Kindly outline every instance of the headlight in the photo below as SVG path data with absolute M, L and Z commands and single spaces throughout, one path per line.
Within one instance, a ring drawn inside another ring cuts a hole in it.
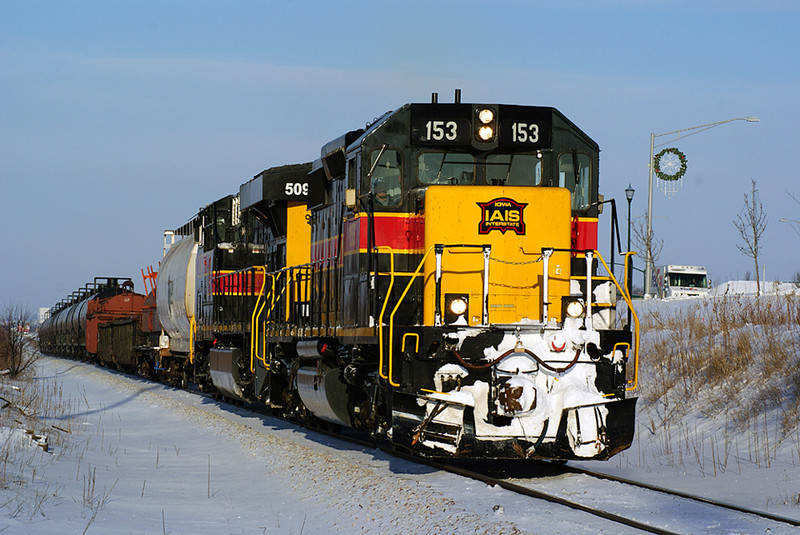
M 478 132 L 478 136 L 481 140 L 486 141 L 491 140 L 494 135 L 494 131 L 492 127 L 484 125 L 479 128 Z
M 487 124 L 491 123 L 494 119 L 494 112 L 490 109 L 481 109 L 478 113 L 478 117 L 482 124 Z
M 494 109 L 488 107 L 484 108 L 477 107 L 474 111 L 475 115 L 474 128 L 474 134 L 477 141 L 481 143 L 490 143 L 494 141 L 497 135 L 497 114 Z
M 467 303 L 464 299 L 460 298 L 454 298 L 450 303 L 449 307 L 451 313 L 458 316 L 462 315 L 466 312 L 468 307 Z
M 450 293 L 445 294 L 444 307 L 444 324 L 453 324 L 468 325 L 469 321 L 469 295 L 460 293 Z
M 566 307 L 566 314 L 570 317 L 574 318 L 578 318 L 583 316 L 585 310 L 584 303 L 578 300 L 573 300 L 568 303 Z

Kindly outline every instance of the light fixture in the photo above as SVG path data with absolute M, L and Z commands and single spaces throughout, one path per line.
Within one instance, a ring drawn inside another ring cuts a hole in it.
M 487 107 L 485 108 L 476 108 L 475 112 L 477 119 L 477 128 L 475 131 L 476 139 L 480 142 L 492 142 L 496 135 L 496 111 Z
M 494 113 L 491 109 L 485 108 L 478 111 L 478 117 L 482 124 L 488 124 L 494 120 Z
M 453 314 L 458 315 L 462 315 L 467 309 L 467 302 L 463 299 L 457 298 L 450 301 L 450 310 Z
M 579 318 L 583 316 L 585 308 L 583 301 L 580 299 L 575 299 L 570 301 L 566 305 L 566 315 L 572 318 Z
M 464 324 L 468 323 L 469 298 L 468 294 L 445 294 L 445 309 L 444 320 L 446 324 L 451 324 L 455 323 Z

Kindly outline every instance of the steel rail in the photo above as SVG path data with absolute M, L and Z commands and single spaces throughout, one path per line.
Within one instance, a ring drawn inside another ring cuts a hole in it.
M 497 486 L 515 493 L 554 503 L 599 517 L 616 523 L 639 529 L 646 532 L 663 535 L 678 535 L 677 533 L 605 511 L 588 506 L 553 495 L 502 480 L 493 478 L 479 473 L 449 465 L 445 465 L 435 462 L 429 462 L 423 459 L 424 464 L 458 475 L 481 481 L 493 487 Z M 415 461 L 419 462 L 419 458 L 414 457 Z
M 665 494 L 711 505 L 742 513 L 753 515 L 766 519 L 788 524 L 795 526 L 800 526 L 800 520 L 785 517 L 766 512 L 708 498 L 650 484 L 640 482 L 621 477 L 594 471 L 574 466 L 565 465 L 563 469 L 570 472 L 621 483 Z

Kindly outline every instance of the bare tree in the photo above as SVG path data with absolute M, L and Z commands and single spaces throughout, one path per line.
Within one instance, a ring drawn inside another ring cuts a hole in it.
M 758 294 L 761 295 L 758 257 L 762 247 L 761 238 L 767 226 L 767 216 L 763 213 L 763 208 L 756 185 L 756 181 L 751 179 L 751 185 L 752 187 L 750 195 L 744 193 L 744 205 L 741 211 L 733 222 L 741 237 L 744 243 L 741 245 L 737 245 L 737 249 L 743 254 L 753 259 L 754 263 Z
M 36 342 L 29 329 L 33 316 L 29 308 L 18 302 L 14 302 L 4 306 L 0 314 L 0 371 L 14 377 L 19 375 L 31 367 L 38 358 L 39 354 Z
M 649 257 L 653 264 L 653 273 L 655 273 L 655 266 L 661 254 L 664 244 L 663 240 L 657 238 L 651 227 L 649 234 L 647 227 L 647 212 L 642 217 L 632 220 L 632 229 L 633 235 L 632 237 L 633 245 L 638 251 L 638 257 L 646 261 Z M 647 287 L 646 281 L 644 286 Z

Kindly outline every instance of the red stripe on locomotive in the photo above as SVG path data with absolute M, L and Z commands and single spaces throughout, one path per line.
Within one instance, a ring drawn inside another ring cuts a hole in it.
M 227 272 L 216 271 L 212 273 L 212 295 L 258 296 L 261 291 L 264 283 L 264 273 L 260 270 L 245 270 L 247 271 Z

